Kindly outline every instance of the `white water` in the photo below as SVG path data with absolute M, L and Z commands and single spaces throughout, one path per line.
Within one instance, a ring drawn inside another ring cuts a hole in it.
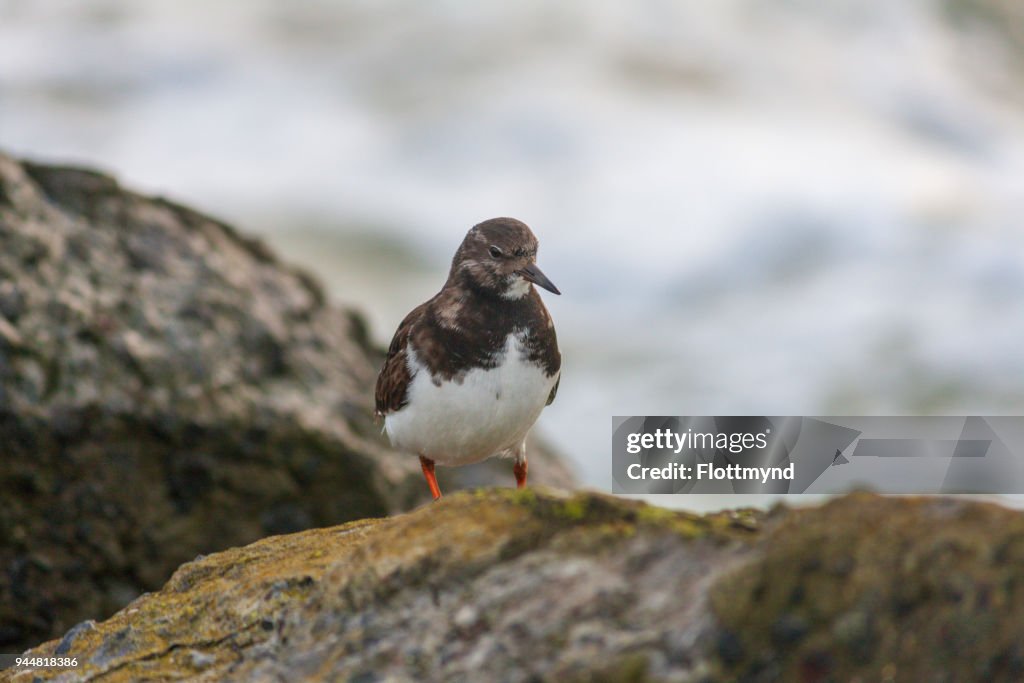
M 337 298 L 368 310 L 375 335 L 385 343 L 405 311 L 437 291 L 464 230 L 483 218 L 508 214 L 529 222 L 541 240 L 540 265 L 565 294 L 545 297 L 557 322 L 565 360 L 559 397 L 539 423 L 592 485 L 609 487 L 611 414 L 1021 414 L 1024 410 L 1024 229 L 1024 57 L 1012 41 L 1024 24 L 990 25 L 950 14 L 967 0 L 754 1 L 504 3 L 157 1 L 0 0 L 0 146 L 15 153 L 105 166 L 133 186 L 166 194 L 263 234 L 279 249 L 319 272 Z

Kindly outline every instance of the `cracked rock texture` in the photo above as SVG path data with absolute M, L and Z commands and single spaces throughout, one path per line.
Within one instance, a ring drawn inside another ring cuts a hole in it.
M 131 193 L 110 177 L 94 171 L 21 162 L 0 154 L 0 615 L 0 652 L 17 651 L 60 633 L 85 618 L 104 618 L 144 591 L 158 588 L 178 565 L 196 555 L 248 543 L 260 537 L 405 510 L 429 497 L 415 459 L 389 449 L 372 420 L 372 387 L 382 358 L 356 312 L 327 304 L 319 285 L 303 272 L 280 262 L 266 247 L 218 221 L 172 202 Z M 476 467 L 438 471 L 447 491 L 471 484 L 513 483 L 509 463 L 494 461 Z M 531 478 L 540 483 L 569 486 L 573 478 L 561 460 L 542 449 L 531 449 Z
M 0 680 L 117 681 L 153 680 L 528 681 L 800 681 L 1020 681 L 1024 675 L 1024 515 L 995 506 L 947 499 L 896 499 L 858 493 L 815 509 L 726 512 L 701 517 L 594 494 L 565 495 L 546 491 L 485 490 L 456 494 L 407 514 L 267 539 L 184 564 L 161 591 L 141 597 L 106 622 L 85 622 L 29 654 L 78 656 L 78 669 L 10 672 Z

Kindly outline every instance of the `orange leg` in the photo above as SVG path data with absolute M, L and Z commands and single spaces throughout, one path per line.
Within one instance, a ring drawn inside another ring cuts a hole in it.
M 517 484 L 517 488 L 525 488 L 527 480 L 528 465 L 526 460 L 524 459 L 521 461 L 517 460 L 514 465 L 513 470 Z
M 420 460 L 423 473 L 429 486 L 434 499 L 435 500 L 439 499 L 442 495 L 437 482 L 435 472 L 435 464 L 433 460 L 420 456 Z

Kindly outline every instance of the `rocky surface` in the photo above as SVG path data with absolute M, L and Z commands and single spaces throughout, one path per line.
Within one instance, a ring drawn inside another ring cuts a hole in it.
M 583 680 L 600 671 L 610 680 L 689 669 L 711 627 L 706 587 L 741 555 L 757 524 L 755 516 L 699 518 L 596 495 L 562 496 L 528 491 L 489 490 L 454 495 L 404 515 L 272 538 L 190 562 L 179 569 L 161 592 L 141 597 L 107 622 L 81 624 L 63 639 L 45 645 L 37 652 L 63 652 L 80 657 L 80 668 L 55 679 L 125 681 L 183 676 L 206 680 L 442 680 L 527 680 L 536 673 L 558 681 Z M 34 673 L 25 670 L 11 680 L 30 680 Z
M 160 592 L 141 597 L 105 623 L 85 622 L 30 654 L 77 656 L 77 670 L 9 671 L 0 680 L 133 680 L 558 681 L 1018 681 L 1024 674 L 1024 556 L 1024 515 L 995 506 L 939 499 L 895 499 L 863 494 L 837 500 L 819 509 L 727 512 L 701 517 L 592 494 L 565 495 L 544 491 L 486 490 L 455 495 L 407 514 L 270 538 L 182 565 Z
M 164 199 L 144 197 L 121 188 L 113 178 L 93 171 L 25 163 L 0 155 L 0 578 L 0 653 L 19 650 L 62 632 L 81 619 L 106 617 L 143 591 L 158 588 L 178 565 L 196 555 L 250 542 L 260 537 L 408 509 L 428 496 L 416 460 L 389 449 L 372 420 L 372 387 L 381 358 L 357 312 L 329 306 L 316 282 L 227 225 Z M 508 461 L 439 472 L 443 488 L 514 482 Z M 561 460 L 533 448 L 530 475 L 535 482 L 565 486 L 573 480 Z

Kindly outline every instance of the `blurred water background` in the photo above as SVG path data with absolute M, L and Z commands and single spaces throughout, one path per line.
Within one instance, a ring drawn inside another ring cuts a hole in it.
M 195 206 L 263 236 L 290 259 L 318 273 L 336 300 L 366 311 L 376 340 L 385 344 L 404 313 L 437 291 L 464 231 L 481 219 L 508 214 L 528 222 L 541 239 L 540 264 L 565 295 L 545 296 L 558 327 L 565 362 L 559 398 L 542 416 L 539 429 L 573 460 L 585 484 L 609 489 L 612 414 L 1024 414 L 1024 6 L 1013 0 L 719 0 L 548 3 L 274 0 L 0 0 L 0 147 L 19 155 L 105 167 L 134 187 Z M 700 507 L 752 502 L 750 497 L 705 502 L 659 497 L 658 503 Z

